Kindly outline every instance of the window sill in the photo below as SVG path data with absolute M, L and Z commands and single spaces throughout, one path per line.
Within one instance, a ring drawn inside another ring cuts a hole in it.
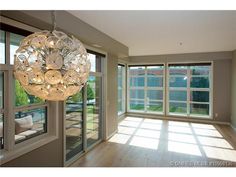
M 191 114 L 193 115 L 179 114 L 169 113 L 171 114 L 167 114 L 167 116 L 176 117 L 191 118 L 195 119 L 193 118 L 200 119 L 214 119 L 212 117 L 208 116 L 195 115 Z
M 164 116 L 164 113 L 162 112 L 157 112 L 147 111 L 149 112 L 139 111 L 130 110 L 126 113 L 139 113 L 143 114 L 147 115 L 145 114 L 156 115 L 160 115 Z
M 10 151 L 4 150 L 0 151 L 1 152 L 0 157 L 0 165 L 1 165 L 10 161 L 23 155 L 32 151 L 49 143 L 58 139 L 58 136 L 54 135 L 50 135 L 46 134 L 41 136 L 43 137 L 39 140 L 33 142 L 33 143 L 28 142 L 24 142 L 27 143 L 27 146 L 24 146 L 18 147 Z M 34 138 L 31 140 L 35 140 Z M 35 137 L 38 138 L 40 137 Z

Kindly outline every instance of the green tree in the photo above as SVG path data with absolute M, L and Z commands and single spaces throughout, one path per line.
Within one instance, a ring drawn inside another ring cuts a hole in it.
M 27 94 L 21 86 L 20 84 L 16 79 L 15 84 L 15 91 L 16 97 L 15 95 L 16 106 L 27 105 L 28 103 L 28 98 Z
M 89 101 L 94 99 L 95 97 L 93 90 L 90 85 L 91 84 L 87 84 L 87 100 Z
M 80 93 L 77 93 L 74 95 L 70 97 L 69 98 L 70 101 L 74 103 L 81 102 L 82 102 L 83 98 L 82 97 L 82 91 L 78 92 Z

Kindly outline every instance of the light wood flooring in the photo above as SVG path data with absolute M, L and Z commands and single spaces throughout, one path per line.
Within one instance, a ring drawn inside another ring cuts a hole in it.
M 214 125 L 206 124 L 171 121 L 152 119 L 130 117 L 126 117 L 123 121 L 119 123 L 118 132 L 109 140 L 100 144 L 71 165 L 74 167 L 181 167 L 190 167 L 194 166 L 209 167 L 236 167 L 236 133 L 230 126 L 224 125 Z

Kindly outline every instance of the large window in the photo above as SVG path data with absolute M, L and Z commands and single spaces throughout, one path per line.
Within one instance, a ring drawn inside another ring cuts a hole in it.
M 15 79 L 14 86 L 14 92 L 15 94 L 14 99 L 15 105 L 14 109 L 15 115 L 15 143 L 18 143 L 43 133 L 46 133 L 47 129 L 46 121 L 47 115 L 47 106 L 46 102 L 37 97 L 30 95 L 21 87 L 20 83 L 16 80 Z M 14 54 L 20 44 L 20 42 L 24 37 L 24 36 L 12 33 L 9 33 L 10 37 L 10 65 L 14 65 Z
M 129 90 L 128 88 L 129 94 L 128 92 L 129 97 L 128 110 L 131 112 L 146 112 L 150 113 L 163 114 L 164 110 L 164 65 L 156 65 L 152 66 L 129 66 L 129 76 L 128 83 Z
M 193 117 L 211 117 L 211 63 L 200 63 L 198 64 L 169 64 L 168 69 L 168 113 L 171 115 L 181 115 Z
M 126 87 L 126 69 L 125 65 L 123 65 L 119 64 L 118 67 L 118 115 L 120 115 L 124 113 L 125 112 L 126 100 L 126 91 L 125 93 Z
M 23 89 L 18 81 L 14 79 L 13 72 L 14 54 L 24 36 L 29 34 L 29 32 L 5 25 L 1 24 L 0 37 L 0 68 L 1 66 L 0 75 L 0 149 L 6 150 L 1 152 L 10 151 L 12 155 L 17 156 L 14 150 L 17 149 L 19 155 L 19 151 L 27 152 L 35 148 L 39 148 L 40 144 L 36 144 L 41 140 L 45 142 L 47 141 L 50 142 L 47 138 L 55 135 L 55 132 L 50 129 L 50 135 L 49 132 L 48 125 L 49 103 L 34 96 L 29 94 Z M 3 153 L 0 160 L 4 161 L 8 159 Z M 54 122 L 55 120 L 54 116 L 51 116 L 50 122 Z M 15 34 L 23 31 L 23 35 Z M 23 149 L 27 146 L 27 150 Z M 53 110 L 55 105 L 53 105 Z M 39 136 L 43 134 L 43 136 Z

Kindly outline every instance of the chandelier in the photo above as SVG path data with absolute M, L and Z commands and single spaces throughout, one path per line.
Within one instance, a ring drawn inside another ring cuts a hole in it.
M 52 13 L 53 31 L 46 31 L 36 32 L 28 36 L 22 40 L 19 47 L 16 51 L 14 61 L 14 75 L 15 77 L 28 94 L 33 95 L 45 100 L 58 101 L 66 100 L 70 96 L 78 93 L 85 84 L 89 76 L 90 68 L 91 66 L 86 49 L 80 41 L 73 36 L 69 36 L 63 32 L 56 30 L 55 13 L 55 12 Z

